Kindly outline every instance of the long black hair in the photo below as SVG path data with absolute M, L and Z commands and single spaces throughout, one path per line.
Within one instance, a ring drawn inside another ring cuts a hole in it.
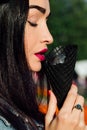
M 0 96 L 4 98 L 7 102 L 16 107 L 29 116 L 36 117 L 38 117 L 38 106 L 36 100 L 36 87 L 34 83 L 32 78 L 32 74 L 27 65 L 24 49 L 24 32 L 25 24 L 26 22 L 29 9 L 29 0 L 3 0 L 3 2 L 0 2 Z

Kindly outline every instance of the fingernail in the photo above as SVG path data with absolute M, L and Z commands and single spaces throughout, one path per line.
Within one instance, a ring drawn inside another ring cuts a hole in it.
M 51 93 L 51 90 L 48 90 L 48 94 L 50 97 Z
M 74 80 L 72 83 L 73 86 L 77 87 L 76 82 Z
M 76 85 L 72 84 L 71 91 L 71 92 L 76 93 L 78 90 Z

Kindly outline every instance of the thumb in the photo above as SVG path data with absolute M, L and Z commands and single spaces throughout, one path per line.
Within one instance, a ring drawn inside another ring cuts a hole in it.
M 57 100 L 53 92 L 50 90 L 49 92 L 50 98 L 49 102 L 48 109 L 45 119 L 46 119 L 45 122 L 46 120 L 45 124 L 46 122 L 46 126 L 50 126 L 49 125 L 53 119 L 54 115 L 56 111 L 57 105 Z

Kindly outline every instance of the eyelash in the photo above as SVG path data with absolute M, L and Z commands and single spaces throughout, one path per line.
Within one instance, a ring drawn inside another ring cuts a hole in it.
M 28 21 L 27 21 L 31 26 L 36 27 L 38 24 Z

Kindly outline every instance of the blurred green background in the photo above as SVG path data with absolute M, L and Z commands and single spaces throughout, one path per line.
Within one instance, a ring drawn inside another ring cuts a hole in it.
M 78 61 L 83 60 L 81 61 L 87 60 L 87 0 L 50 0 L 51 6 L 51 15 L 48 21 L 48 25 L 51 32 L 54 38 L 54 45 L 53 43 L 50 47 L 50 49 L 56 46 L 70 44 L 77 44 L 78 46 L 78 50 L 77 59 Z M 85 98 L 85 102 L 87 105 L 87 77 L 83 78 L 79 77 L 75 80 L 79 83 L 77 85 L 79 89 L 79 93 L 81 93 Z M 87 69 L 86 69 L 82 66 L 81 70 L 82 69 L 85 69 L 86 74 L 87 73 Z
M 48 25 L 51 32 L 54 38 L 54 45 L 53 43 L 52 47 L 58 45 L 73 44 L 77 44 L 78 46 L 78 60 L 87 59 L 87 0 L 50 0 L 51 6 L 51 15 L 48 21 Z

